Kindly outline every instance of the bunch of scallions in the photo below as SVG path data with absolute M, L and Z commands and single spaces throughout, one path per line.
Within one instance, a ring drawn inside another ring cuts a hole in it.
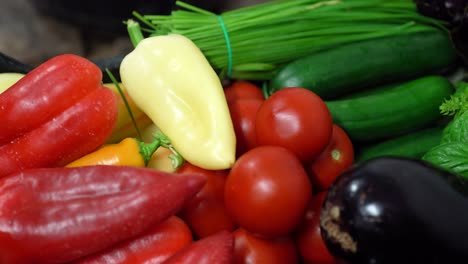
M 264 3 L 240 8 L 218 14 L 213 13 L 177 0 L 175 9 L 168 15 L 158 15 L 133 13 L 136 19 L 130 19 L 127 24 L 131 40 L 136 41 L 142 37 L 164 35 L 174 33 L 184 35 L 193 41 L 203 52 L 213 67 L 221 76 L 233 79 L 268 80 L 281 65 L 309 54 L 348 43 L 391 35 L 417 32 L 434 29 L 434 27 L 445 28 L 443 22 L 418 14 L 414 1 L 408 0 L 275 0 Z

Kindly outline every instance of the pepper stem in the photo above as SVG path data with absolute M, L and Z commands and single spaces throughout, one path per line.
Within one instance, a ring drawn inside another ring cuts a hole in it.
M 173 168 L 177 169 L 182 165 L 184 161 L 183 157 L 179 154 L 173 146 L 169 138 L 160 131 L 157 131 L 153 136 L 155 141 L 148 143 L 138 140 L 141 155 L 145 161 L 145 165 L 149 165 L 148 164 L 154 152 L 156 152 L 159 147 L 163 147 L 170 150 L 173 153 L 169 155 L 169 159 L 171 160 Z
M 142 141 L 138 140 L 137 140 L 139 145 L 140 153 L 143 158 L 145 165 L 149 165 L 148 164 L 153 154 L 161 145 L 159 140 L 157 139 L 150 143 L 146 143 Z

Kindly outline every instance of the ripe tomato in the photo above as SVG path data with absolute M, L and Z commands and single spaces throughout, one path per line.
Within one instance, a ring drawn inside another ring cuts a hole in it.
M 291 237 L 287 237 L 274 239 L 268 239 L 260 238 L 241 228 L 239 228 L 233 232 L 234 238 L 234 264 L 264 263 L 273 264 L 294 264 L 299 262 L 298 250 L 297 249 L 294 241 Z
M 232 231 L 236 228 L 236 226 L 226 210 L 224 203 L 224 189 L 227 175 L 227 171 L 211 171 L 197 167 L 187 162 L 185 162 L 183 166 L 177 170 L 177 173 L 198 173 L 203 174 L 207 177 L 207 181 L 204 187 L 197 193 L 195 197 L 188 201 L 179 214 L 180 217 L 186 222 L 193 232 L 199 239 L 223 230 Z
M 331 115 L 324 101 L 316 94 L 304 88 L 291 87 L 280 90 L 276 92 L 264 102 L 258 111 L 255 124 L 257 144 L 262 145 L 275 145 L 282 146 L 291 150 L 299 157 L 301 161 L 308 161 L 318 156 L 326 147 L 331 137 L 332 131 L 332 120 Z
M 239 226 L 257 235 L 270 238 L 287 235 L 298 225 L 304 214 L 311 196 L 312 186 L 303 165 L 293 153 L 285 148 L 277 146 L 261 146 L 248 151 L 238 159 L 231 169 L 225 185 L 225 204 L 228 212 Z
M 341 173 L 352 165 L 354 160 L 354 150 L 352 142 L 344 130 L 334 123 L 332 133 L 332 137 L 326 149 L 321 153 L 319 157 L 311 161 L 310 165 L 308 167 L 309 176 L 310 176 L 315 187 L 315 191 L 327 190 L 337 177 Z
M 260 88 L 251 82 L 238 80 L 234 82 L 230 85 L 223 89 L 226 97 L 226 100 L 229 102 L 234 101 L 238 99 L 253 99 L 264 100 L 264 96 Z
M 261 105 L 263 101 L 256 99 L 239 99 L 229 103 L 229 108 L 236 136 L 236 156 L 238 157 L 255 146 L 255 119 L 257 112 Z
M 320 213 L 322 205 L 326 197 L 326 192 L 320 192 L 312 197 L 303 223 L 299 229 L 296 239 L 297 244 L 301 257 L 304 259 L 305 263 L 336 264 L 337 260 L 330 254 L 322 238 L 320 228 Z

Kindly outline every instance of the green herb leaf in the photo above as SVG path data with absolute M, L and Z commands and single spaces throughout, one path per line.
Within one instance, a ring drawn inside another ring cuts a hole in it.
M 442 135 L 441 144 L 433 148 L 424 155 L 422 159 L 439 166 L 443 167 L 464 177 L 468 178 L 468 96 L 468 83 L 462 82 L 457 85 L 457 89 L 450 99 L 446 101 L 441 105 L 440 109 L 443 114 L 455 116 L 453 119 L 445 128 Z
M 468 178 L 468 148 L 466 142 L 447 142 L 439 145 L 433 148 L 428 152 L 424 155 L 422 159 L 453 172 L 466 178 Z
M 461 115 L 459 115 L 450 122 L 446 127 L 443 132 L 442 138 L 441 141 L 443 143 L 453 142 L 457 142 L 464 143 L 466 148 L 468 149 L 468 111 L 464 111 Z
M 459 113 L 466 112 L 468 109 L 468 83 L 464 82 L 459 82 L 461 83 L 458 83 L 456 87 L 457 87 L 456 91 L 450 98 L 443 102 L 441 106 L 440 105 L 440 110 L 443 115 L 455 116 Z

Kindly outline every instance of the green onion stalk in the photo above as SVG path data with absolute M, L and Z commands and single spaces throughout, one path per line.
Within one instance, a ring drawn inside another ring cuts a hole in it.
M 274 0 L 268 2 L 236 9 L 219 14 L 213 13 L 180 1 L 176 1 L 176 8 L 168 15 L 155 15 L 133 12 L 133 16 L 141 23 L 140 30 L 147 36 L 154 36 L 170 34 L 181 34 L 191 39 L 202 51 L 214 68 L 222 76 L 232 79 L 269 80 L 277 69 L 282 65 L 300 57 L 348 43 L 399 34 L 404 34 L 432 30 L 436 27 L 446 30 L 444 22 L 421 15 L 417 11 L 415 3 L 410 0 Z

